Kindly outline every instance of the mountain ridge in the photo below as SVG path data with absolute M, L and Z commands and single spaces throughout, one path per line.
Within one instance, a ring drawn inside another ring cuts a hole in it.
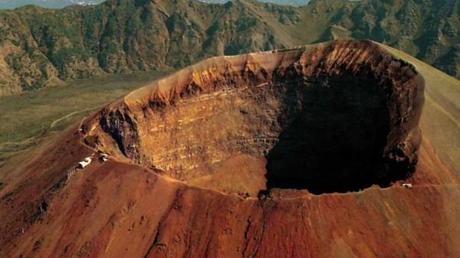
M 98 4 L 104 1 L 105 0 L 18 0 L 12 1 L 4 0 L 0 0 L 0 9 L 12 9 L 27 5 L 33 5 L 40 6 L 46 8 L 61 8 L 72 5 L 93 5 Z
M 0 11 L 0 95 L 12 95 L 25 91 L 58 84 L 63 81 L 90 77 L 99 74 L 154 70 L 166 67 L 181 67 L 210 56 L 229 55 L 262 50 L 289 48 L 299 45 L 341 38 L 371 39 L 403 50 L 458 78 L 460 74 L 460 52 L 459 19 L 460 1 L 414 1 L 389 0 L 385 2 L 370 0 L 355 2 L 336 0 L 325 1 L 314 0 L 304 7 L 283 6 L 247 0 L 232 1 L 223 5 L 208 4 L 195 1 L 179 0 L 175 1 L 147 0 L 128 1 L 124 0 L 113 0 L 94 6 L 76 6 L 58 10 L 52 10 L 29 6 L 14 10 Z
M 12 9 L 27 5 L 34 5 L 43 7 L 48 8 L 61 8 L 72 5 L 91 5 L 100 4 L 106 0 L 17 0 L 13 1 L 5 0 L 0 0 L 0 9 Z M 306 5 L 308 2 L 308 0 L 260 0 L 260 2 L 266 2 L 279 4 L 290 5 Z M 195 0 L 207 3 L 219 3 L 223 4 L 231 0 Z

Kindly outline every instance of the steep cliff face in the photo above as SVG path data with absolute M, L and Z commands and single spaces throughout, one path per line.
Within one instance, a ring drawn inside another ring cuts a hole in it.
M 372 39 L 404 50 L 436 66 L 453 75 L 458 76 L 459 63 L 458 46 L 460 42 L 458 17 L 459 1 L 407 1 L 393 0 L 384 2 L 375 0 L 357 1 L 312 1 L 308 6 L 298 7 L 267 4 L 247 0 L 235 1 L 220 5 L 185 0 L 171 1 L 156 0 L 142 1 L 112 0 L 97 6 L 68 8 L 61 10 L 49 10 L 32 7 L 0 12 L 0 56 L 1 94 L 5 95 L 58 83 L 63 80 L 84 78 L 103 73 L 119 73 L 143 70 L 153 70 L 165 67 L 181 67 L 210 56 L 240 53 L 278 48 L 287 48 L 308 43 L 340 38 Z
M 137 164 L 157 169 L 179 180 L 199 182 L 204 178 L 211 183 L 216 172 L 218 177 L 227 171 L 233 173 L 236 160 L 245 160 L 248 167 L 258 167 L 263 170 L 252 172 L 248 169 L 249 177 L 267 175 L 267 187 L 306 188 L 316 193 L 358 190 L 373 184 L 387 185 L 394 180 L 408 177 L 415 168 L 420 140 L 420 133 L 417 126 L 423 100 L 423 80 L 411 65 L 381 52 L 377 46 L 367 41 L 339 41 L 292 51 L 210 59 L 185 69 L 147 88 L 132 93 L 121 103 L 109 106 L 100 116 L 95 124 L 85 124 L 83 128 L 92 128 L 89 138 L 96 138 L 98 142 L 93 147 L 115 154 L 120 153 Z M 237 185 L 238 178 L 226 182 Z M 229 191 L 244 192 L 244 188 Z M 250 189 L 252 193 L 263 189 Z M 265 168 L 256 164 L 266 164 Z
M 48 257 L 61 256 L 110 257 L 376 257 L 384 256 L 455 257 L 458 253 L 460 201 L 459 171 L 449 169 L 437 155 L 431 142 L 432 133 L 420 143 L 419 117 L 422 113 L 424 80 L 414 66 L 392 55 L 380 45 L 367 41 L 338 41 L 288 50 L 208 59 L 146 86 L 107 106 L 57 138 L 48 145 L 12 159 L 2 167 L 0 193 L 0 256 Z M 88 156 L 93 157 L 93 162 L 83 169 L 74 170 L 77 162 Z M 107 162 L 103 161 L 101 152 L 110 154 Z M 401 187 L 402 182 L 413 184 L 412 188 Z

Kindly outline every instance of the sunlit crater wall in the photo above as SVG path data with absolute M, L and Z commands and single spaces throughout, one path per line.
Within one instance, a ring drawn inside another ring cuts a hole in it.
M 314 193 L 335 192 L 358 190 L 373 184 L 387 185 L 393 181 L 409 176 L 414 171 L 420 139 L 420 133 L 417 126 L 423 102 L 423 79 L 411 65 L 396 59 L 369 41 L 336 41 L 314 46 L 285 51 L 267 52 L 240 56 L 212 58 L 189 67 L 132 93 L 121 100 L 108 106 L 83 125 L 87 135 L 87 143 L 103 151 L 186 182 L 223 173 L 237 173 L 241 169 L 254 174 L 254 180 L 262 175 L 266 180 L 265 188 L 304 188 Z

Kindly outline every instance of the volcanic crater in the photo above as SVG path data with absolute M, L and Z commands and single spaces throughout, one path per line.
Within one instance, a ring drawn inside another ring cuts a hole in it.
M 371 41 L 335 41 L 286 51 L 272 51 L 236 56 L 211 58 L 177 72 L 136 91 L 109 105 L 82 123 L 86 144 L 117 159 L 148 168 L 157 173 L 193 186 L 249 197 L 275 189 L 301 189 L 316 194 L 357 191 L 373 185 L 388 186 L 394 181 L 410 177 L 415 169 L 421 136 L 418 124 L 422 108 L 424 82 L 413 66 L 391 55 Z

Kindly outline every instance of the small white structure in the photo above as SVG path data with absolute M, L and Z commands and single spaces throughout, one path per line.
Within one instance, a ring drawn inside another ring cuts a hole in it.
M 83 169 L 84 168 L 88 166 L 92 161 L 92 158 L 90 157 L 86 157 L 86 158 L 78 163 L 79 164 L 79 168 Z
M 411 189 L 413 188 L 413 185 L 410 183 L 403 183 L 402 185 L 404 188 Z
M 107 162 L 108 160 L 108 154 L 102 153 L 100 156 L 100 158 L 103 162 Z

